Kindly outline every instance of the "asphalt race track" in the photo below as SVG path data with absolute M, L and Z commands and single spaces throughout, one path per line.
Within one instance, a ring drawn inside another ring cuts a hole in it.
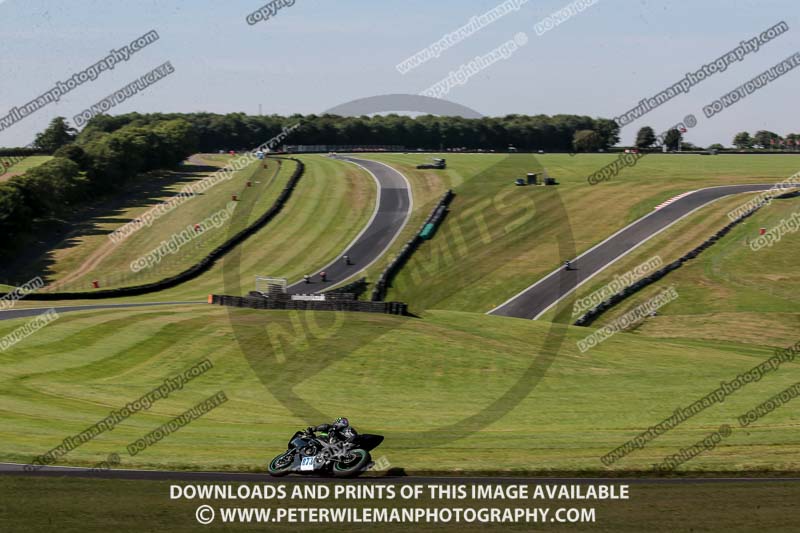
M 772 188 L 772 183 L 715 187 L 698 190 L 637 220 L 576 258 L 570 271 L 560 268 L 488 313 L 503 316 L 535 319 L 597 273 L 676 222 L 713 201 L 732 194 L 762 191 Z M 308 284 L 301 281 L 289 287 L 292 293 L 317 292 L 332 287 L 362 270 L 379 258 L 396 238 L 408 220 L 412 206 L 410 187 L 405 177 L 387 165 L 371 161 L 342 157 L 370 171 L 378 184 L 379 200 L 370 222 L 338 258 L 322 269 L 328 272 L 329 280 L 325 283 L 320 282 L 316 273 L 314 283 Z M 123 469 L 103 470 L 75 467 L 46 466 L 30 471 L 19 463 L 0 463 L 0 475 L 64 476 L 127 479 L 229 481 L 290 481 L 326 482 L 335 480 L 330 478 L 292 476 L 274 479 L 267 474 L 241 472 L 207 472 L 140 470 Z M 550 478 L 407 476 L 360 477 L 363 482 L 423 482 L 434 483 L 477 482 L 523 483 L 527 480 L 540 483 Z M 155 305 L 199 304 L 199 302 L 162 302 L 158 303 L 104 304 L 55 308 L 60 312 Z M 618 478 L 620 482 L 688 483 L 702 481 L 693 479 L 641 478 Z M 0 312 L 0 320 L 38 314 L 42 309 L 23 309 Z M 705 481 L 800 481 L 800 478 L 713 478 Z M 604 478 L 552 478 L 560 482 L 576 482 L 609 481 Z M 353 264 L 347 266 L 341 258 L 345 254 L 350 255 Z
M 775 184 L 747 184 L 706 188 L 695 191 L 658 210 L 644 216 L 572 260 L 572 270 L 566 271 L 561 267 L 486 314 L 531 319 L 537 318 L 592 277 L 668 227 L 713 201 L 732 194 L 763 191 L 773 188 Z M 369 223 L 341 255 L 320 270 L 328 273 L 326 283 L 320 281 L 318 272 L 314 273 L 310 284 L 299 281 L 288 287 L 291 293 L 313 293 L 332 288 L 367 267 L 379 258 L 397 237 L 407 221 L 413 205 L 408 181 L 402 174 L 387 165 L 372 161 L 340 156 L 340 158 L 361 166 L 372 174 L 379 188 L 379 200 Z M 203 302 L 161 302 L 157 303 L 103 304 L 57 307 L 59 313 L 82 310 L 174 304 L 199 304 Z M 0 321 L 38 314 L 43 308 L 0 311 Z M 352 265 L 345 265 L 343 255 L 350 256 Z
M 46 477 L 73 477 L 148 480 L 247 482 L 298 483 L 351 482 L 374 483 L 414 483 L 445 484 L 460 483 L 479 484 L 483 483 L 502 484 L 580 483 L 585 484 L 597 483 L 632 484 L 685 484 L 739 482 L 774 483 L 799 482 L 800 478 L 794 477 L 726 477 L 692 478 L 621 477 L 613 478 L 591 477 L 457 476 L 415 476 L 395 475 L 367 476 L 345 479 L 330 477 L 289 475 L 284 477 L 273 477 L 266 473 L 234 472 L 163 471 L 155 470 L 120 469 L 106 470 L 72 467 L 42 466 L 31 472 L 25 469 L 26 465 L 15 463 L 0 463 L 0 475 L 24 475 Z
M 332 288 L 365 269 L 380 258 L 397 237 L 409 218 L 413 204 L 409 181 L 400 172 L 382 163 L 339 155 L 338 159 L 353 163 L 361 167 L 371 174 L 375 180 L 378 188 L 378 200 L 371 219 L 364 229 L 337 258 L 327 265 L 311 275 L 311 284 L 301 280 L 288 287 L 288 292 L 296 294 L 301 293 L 316 293 Z M 327 282 L 321 282 L 319 272 L 327 272 Z M 346 264 L 343 258 L 347 254 L 351 264 Z
M 595 275 L 645 242 L 678 221 L 704 206 L 723 197 L 734 194 L 769 190 L 775 184 L 747 184 L 743 185 L 723 186 L 700 189 L 679 199 L 674 202 L 639 219 L 602 242 L 575 258 L 561 258 L 561 260 L 572 260 L 572 268 L 567 272 L 562 266 L 486 314 L 529 319 L 536 319 L 557 303 Z

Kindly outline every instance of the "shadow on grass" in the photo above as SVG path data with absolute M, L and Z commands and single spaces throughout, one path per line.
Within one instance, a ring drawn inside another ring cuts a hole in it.
M 119 189 L 111 191 L 85 204 L 69 208 L 61 217 L 37 220 L 31 231 L 18 237 L 15 243 L 11 243 L 11 249 L 4 253 L 4 259 L 0 265 L 0 284 L 19 285 L 37 276 L 49 283 L 56 256 L 60 253 L 78 246 L 84 237 L 109 234 L 107 230 L 101 228 L 101 224 L 123 224 L 133 220 L 120 215 L 128 209 L 153 205 L 162 198 L 174 195 L 170 189 L 178 185 L 185 185 L 203 178 L 207 173 L 215 171 L 221 167 L 186 164 L 175 170 L 158 170 L 139 176 Z

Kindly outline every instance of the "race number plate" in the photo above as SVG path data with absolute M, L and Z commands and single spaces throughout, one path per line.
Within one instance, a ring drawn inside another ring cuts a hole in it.
M 303 457 L 301 461 L 300 470 L 303 471 L 313 471 L 314 469 L 314 457 Z

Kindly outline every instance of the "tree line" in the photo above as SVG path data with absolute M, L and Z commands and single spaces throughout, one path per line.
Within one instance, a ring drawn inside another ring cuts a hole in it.
M 157 113 L 149 114 L 131 113 L 117 116 L 101 115 L 93 117 L 79 134 L 63 117 L 56 117 L 44 131 L 37 135 L 31 151 L 51 153 L 54 159 L 0 184 L 0 230 L 6 237 L 0 244 L 0 249 L 15 241 L 14 236 L 29 230 L 37 220 L 62 215 L 78 206 L 119 189 L 139 175 L 152 170 L 173 168 L 192 153 L 252 149 L 276 137 L 286 129 L 296 125 L 286 142 L 291 144 L 382 145 L 402 145 L 408 148 L 436 149 L 440 147 L 507 150 L 511 145 L 520 150 L 569 151 L 577 133 L 589 140 L 592 148 L 607 148 L 619 142 L 619 128 L 613 120 L 573 115 L 512 115 L 474 119 L 427 115 L 411 117 L 394 114 L 376 116 L 344 117 L 333 115 L 249 116 L 240 112 L 223 115 L 210 113 L 168 114 Z
M 760 130 L 751 136 L 749 132 L 739 132 L 733 137 L 732 145 L 740 150 L 767 149 L 792 150 L 800 150 L 800 134 L 791 133 L 783 137 L 776 133 L 766 130 Z M 676 130 L 669 130 L 664 143 L 669 150 L 677 150 L 679 145 L 683 150 L 692 150 L 700 148 L 682 140 L 682 133 Z M 648 149 L 653 147 L 656 141 L 656 136 L 652 127 L 644 126 L 638 130 L 635 144 L 638 149 Z M 709 149 L 725 150 L 724 146 L 719 143 L 714 143 L 707 148 Z
M 346 117 L 334 115 L 280 115 L 250 116 L 239 112 L 223 115 L 208 113 L 170 114 L 131 114 L 116 116 L 98 116 L 91 120 L 80 134 L 85 138 L 114 131 L 120 127 L 134 125 L 142 126 L 166 120 L 183 119 L 191 124 L 198 138 L 198 150 L 205 152 L 232 149 L 236 150 L 251 149 L 278 135 L 284 129 L 300 123 L 286 143 L 294 145 L 399 145 L 411 149 L 461 148 L 506 150 L 511 145 L 518 149 L 564 151 L 571 150 L 575 132 L 582 131 L 595 131 L 601 147 L 610 147 L 618 142 L 619 127 L 613 120 L 573 115 L 511 115 L 473 119 L 427 115 L 412 117 L 393 114 L 372 116 Z
M 800 149 L 800 134 L 795 133 L 791 133 L 783 137 L 774 132 L 766 130 L 760 130 L 751 136 L 749 132 L 744 131 L 736 134 L 733 140 L 733 145 L 740 150 L 759 149 L 769 149 L 796 150 Z

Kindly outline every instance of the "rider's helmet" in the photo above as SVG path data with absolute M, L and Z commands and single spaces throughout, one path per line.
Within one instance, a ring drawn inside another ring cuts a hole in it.
M 335 420 L 335 421 L 333 425 L 334 429 L 339 430 L 345 429 L 349 426 L 349 422 L 348 418 L 340 417 Z

